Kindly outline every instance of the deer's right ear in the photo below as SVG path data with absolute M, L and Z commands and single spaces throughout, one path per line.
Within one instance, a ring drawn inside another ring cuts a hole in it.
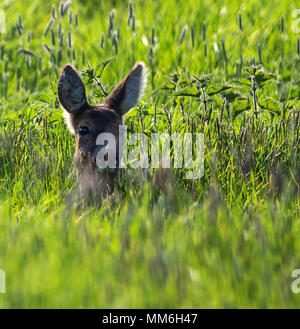
M 84 107 L 87 103 L 85 88 L 83 83 L 79 75 L 76 71 L 72 66 L 68 64 L 64 67 L 59 79 L 58 84 L 58 94 L 59 100 L 62 105 L 65 109 L 67 111 L 72 114 Z
M 128 74 L 115 88 L 106 98 L 103 105 L 115 110 L 122 116 L 128 112 L 131 108 L 136 106 L 138 102 L 144 91 L 146 85 L 147 79 L 147 70 L 145 64 L 142 62 L 137 62 Z

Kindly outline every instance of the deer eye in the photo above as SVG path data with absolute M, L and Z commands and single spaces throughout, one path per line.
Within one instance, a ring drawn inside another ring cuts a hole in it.
M 78 132 L 80 136 L 86 135 L 90 133 L 89 128 L 85 126 L 81 127 L 79 127 Z

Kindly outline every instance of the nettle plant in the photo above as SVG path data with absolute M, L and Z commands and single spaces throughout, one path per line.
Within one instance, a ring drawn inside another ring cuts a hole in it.
M 280 102 L 270 97 L 263 94 L 262 92 L 266 84 L 275 80 L 277 76 L 273 73 L 269 72 L 265 72 L 264 68 L 260 65 L 250 65 L 243 69 L 244 76 L 240 79 L 236 80 L 237 86 L 246 86 L 246 88 L 250 93 L 252 100 L 254 114 L 257 120 L 260 110 L 267 110 L 272 116 L 275 114 L 280 114 L 282 109 Z M 249 109 L 252 107 L 250 105 Z
M 94 87 L 93 90 L 94 95 L 98 98 L 100 98 L 108 96 L 108 91 L 107 93 L 106 88 L 102 82 L 102 75 L 105 70 L 113 59 L 114 58 L 109 58 L 100 62 L 94 69 L 89 63 L 87 68 L 86 68 L 81 72 L 84 78 L 84 81 L 86 85 L 91 85 Z
M 200 107 L 204 107 L 204 120 L 209 121 L 211 116 L 212 110 L 212 103 L 216 100 L 215 96 L 222 94 L 227 90 L 231 89 L 232 86 L 225 84 L 212 84 L 211 81 L 212 74 L 201 74 L 200 77 L 188 74 L 188 78 L 184 78 L 182 72 L 177 72 L 169 76 L 169 80 L 166 84 L 161 87 L 162 90 L 168 90 L 172 92 L 172 96 L 176 98 L 179 97 L 181 98 L 180 104 L 183 104 L 182 98 L 187 97 L 195 98 L 195 99 L 200 102 Z
M 212 83 L 212 74 L 202 74 L 199 76 L 191 75 L 185 80 L 180 72 L 171 75 L 168 82 L 160 88 L 171 92 L 173 97 L 189 97 L 194 98 L 201 103 L 200 108 L 204 107 L 204 119 L 209 123 L 213 108 L 217 108 L 221 110 L 221 118 L 226 110 L 228 119 L 235 119 L 239 114 L 252 109 L 256 120 L 259 114 L 262 110 L 266 110 L 271 116 L 280 115 L 284 109 L 282 104 L 273 98 L 265 95 L 264 90 L 267 83 L 276 82 L 276 74 L 269 72 L 265 72 L 264 68 L 260 65 L 251 65 L 243 68 L 241 78 L 232 80 L 229 84 L 225 83 Z M 290 107 L 291 102 L 287 105 Z

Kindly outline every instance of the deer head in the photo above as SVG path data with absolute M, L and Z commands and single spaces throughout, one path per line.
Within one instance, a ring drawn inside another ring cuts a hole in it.
M 71 65 L 66 65 L 61 73 L 58 84 L 58 94 L 59 100 L 64 109 L 65 116 L 68 127 L 75 137 L 76 143 L 76 150 L 74 158 L 76 167 L 80 192 L 84 194 L 89 193 L 99 196 L 103 196 L 113 189 L 113 182 L 116 175 L 116 171 L 99 170 L 96 161 L 99 146 L 96 142 L 98 136 L 103 133 L 111 133 L 115 138 L 116 144 L 116 148 L 115 152 L 118 158 L 119 150 L 119 127 L 123 122 L 123 117 L 132 107 L 136 106 L 144 90 L 146 83 L 146 69 L 144 64 L 140 62 L 135 64 L 131 70 L 127 75 L 106 98 L 102 105 L 91 105 L 87 102 L 85 87 L 79 75 Z

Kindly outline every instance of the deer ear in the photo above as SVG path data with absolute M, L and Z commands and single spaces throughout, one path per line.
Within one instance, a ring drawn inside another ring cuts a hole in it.
M 64 67 L 59 79 L 58 84 L 58 94 L 59 100 L 62 105 L 65 109 L 67 111 L 72 114 L 84 107 L 87 103 L 85 88 L 83 83 L 79 75 L 76 71 L 72 66 L 68 64 Z
M 146 85 L 147 79 L 147 72 L 145 64 L 141 62 L 137 62 L 128 74 L 115 88 L 107 97 L 104 102 L 104 105 L 108 107 L 117 111 L 121 116 L 128 112 L 132 107 L 136 106 L 140 98 L 143 94 Z

